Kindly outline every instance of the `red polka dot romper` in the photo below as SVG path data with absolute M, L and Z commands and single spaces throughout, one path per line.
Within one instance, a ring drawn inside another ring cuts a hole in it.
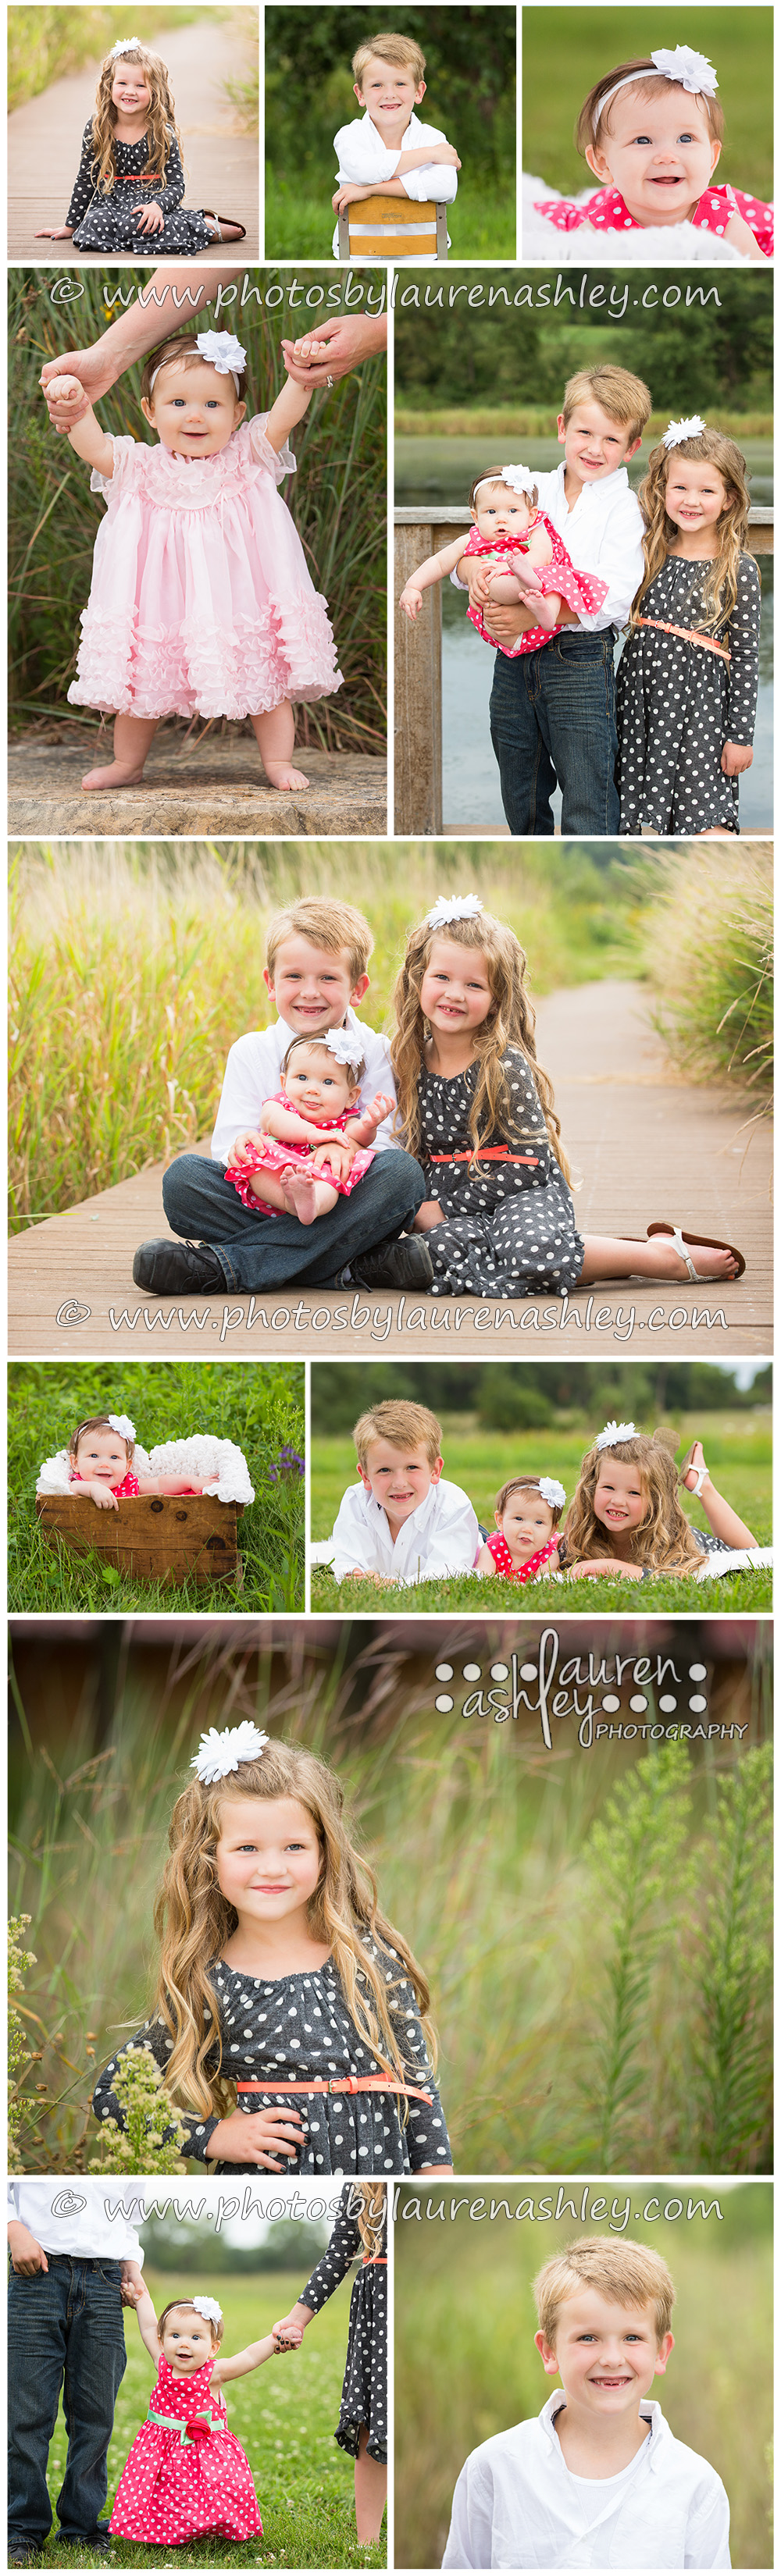
M 148 2546 L 175 2545 L 213 2532 L 236 2542 L 263 2533 L 250 2465 L 239 2441 L 229 2430 L 222 2392 L 211 2393 L 213 2358 L 189 2378 L 176 2377 L 163 2354 L 149 2403 L 150 2412 L 136 2437 L 122 2473 L 109 2526 L 111 2533 Z
M 124 1477 L 119 1484 L 112 1485 L 110 1489 L 117 1498 L 138 1498 L 140 1494 L 140 1486 L 137 1478 L 129 1467 Z M 85 1484 L 88 1480 L 82 1479 L 77 1470 L 73 1469 L 70 1472 L 70 1481 L 74 1484 Z
M 576 615 L 597 613 L 607 593 L 607 584 L 595 576 L 578 571 L 572 564 L 558 532 L 541 511 L 535 511 L 530 525 L 543 527 L 551 542 L 552 556 L 550 562 L 533 565 L 534 576 L 544 594 L 555 592 L 563 597 Z M 469 606 L 468 616 L 485 641 L 511 658 L 531 652 L 552 641 L 556 630 L 537 626 L 527 630 L 510 646 L 500 645 L 483 624 L 483 610 Z M 529 543 L 523 539 L 482 538 L 474 526 L 463 552 L 469 556 L 526 553 Z
M 731 217 L 740 213 L 753 234 L 763 255 L 769 259 L 773 257 L 774 235 L 774 207 L 729 186 L 706 188 L 689 220 L 695 229 L 703 229 L 718 237 L 723 237 Z M 554 198 L 537 203 L 534 210 L 566 233 L 588 225 L 600 230 L 621 232 L 642 228 L 630 213 L 618 189 L 612 187 L 600 191 L 585 204 L 578 205 L 574 201 Z
M 519 1567 L 514 1566 L 503 1532 L 497 1531 L 487 1539 L 487 1550 L 493 1558 L 498 1575 L 522 1584 L 532 1581 L 543 1569 L 554 1553 L 557 1545 L 556 1537 L 552 1538 Z

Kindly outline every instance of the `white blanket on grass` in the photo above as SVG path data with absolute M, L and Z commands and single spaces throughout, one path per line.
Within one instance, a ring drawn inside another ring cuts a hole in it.
M 224 1503 L 253 1503 L 255 1496 L 246 1461 L 240 1449 L 233 1442 L 204 1433 L 160 1444 L 149 1453 L 137 1441 L 131 1463 L 131 1470 L 145 1475 L 168 1474 L 191 1476 L 204 1483 L 204 1491 Z M 41 1464 L 35 1491 L 41 1495 L 62 1495 L 79 1490 L 71 1484 L 68 1452 L 63 1449 Z

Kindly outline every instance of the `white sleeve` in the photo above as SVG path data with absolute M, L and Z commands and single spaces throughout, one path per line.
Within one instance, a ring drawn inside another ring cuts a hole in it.
M 389 1040 L 382 1033 L 369 1030 L 359 1023 L 360 1033 L 364 1042 L 366 1072 L 361 1085 L 359 1105 L 361 1110 L 368 1108 L 376 1092 L 380 1092 L 396 1101 L 395 1082 L 391 1066 Z M 382 1151 L 392 1147 L 400 1148 L 402 1140 L 393 1130 L 393 1111 L 390 1116 L 383 1121 L 376 1134 L 373 1151 Z
M 384 147 L 378 134 L 370 122 L 357 120 L 339 130 L 334 139 L 334 147 L 338 161 L 338 182 L 360 184 L 380 183 L 394 176 L 402 147 L 392 152 Z
M 477 1518 L 467 1496 L 459 1494 L 457 1502 L 451 1503 L 440 1531 L 434 1528 L 428 1548 L 417 1572 L 407 1577 L 407 1581 L 423 1581 L 448 1578 L 465 1572 L 470 1573 L 474 1570 L 475 1560 L 481 1543 Z
M 704 2488 L 693 2500 L 687 2521 L 684 2566 L 695 2569 L 730 2569 L 731 2563 L 729 2544 L 730 2505 L 723 2484 L 714 2470 L 710 2475 Z
M 492 2521 L 490 2475 L 486 2489 L 486 2474 L 468 2460 L 461 2472 L 454 2493 L 450 2528 L 442 2562 L 442 2568 L 473 2569 L 490 2569 L 492 2562 Z
M 420 166 L 401 174 L 401 184 L 406 194 L 412 201 L 426 201 L 453 202 L 457 194 L 458 174 L 454 164 L 431 163 Z
M 357 1567 L 366 1573 L 380 1570 L 370 1530 L 363 1507 L 363 1487 L 348 1489 L 341 1502 L 332 1535 L 335 1552 L 332 1572 L 337 1584 Z
M 624 491 L 609 516 L 601 540 L 587 563 L 582 563 L 576 568 L 585 573 L 596 575 L 608 585 L 607 594 L 598 611 L 589 614 L 584 608 L 579 614 L 578 623 L 584 630 L 601 629 L 610 623 L 622 630 L 628 622 L 631 605 L 643 575 L 642 523 L 635 495 Z
M 229 1051 L 211 1144 L 211 1158 L 224 1164 L 238 1134 L 256 1127 L 262 1103 L 278 1089 L 281 1058 L 273 1028 L 265 1031 L 249 1033 L 236 1041 Z

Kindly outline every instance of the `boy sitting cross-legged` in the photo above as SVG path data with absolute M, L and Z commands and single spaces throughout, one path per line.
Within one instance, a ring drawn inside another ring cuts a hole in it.
M 335 1287 L 353 1280 L 362 1287 L 428 1287 L 434 1274 L 430 1255 L 421 1235 L 398 1240 L 405 1225 L 410 1228 L 426 1191 L 422 1170 L 395 1142 L 387 1118 L 376 1133 L 374 1160 L 352 1200 L 342 1200 L 312 1228 L 286 1212 L 271 1218 L 243 1205 L 225 1171 L 237 1162 L 257 1126 L 263 1105 L 279 1088 L 282 1062 L 293 1036 L 314 1038 L 342 1026 L 359 1035 L 364 1069 L 358 1105 L 365 1112 L 378 1091 L 396 1100 L 386 1040 L 354 1013 L 370 982 L 366 971 L 373 944 L 367 921 L 355 908 L 336 899 L 302 897 L 276 915 L 269 926 L 264 980 L 279 1017 L 266 1029 L 247 1032 L 230 1048 L 211 1146 L 211 1160 L 191 1152 L 178 1158 L 163 1178 L 163 1205 L 173 1236 L 141 1244 L 132 1265 L 135 1283 L 160 1295 L 255 1293 L 294 1283 Z
M 333 1532 L 335 1552 L 333 1571 L 337 1583 L 353 1576 L 377 1582 L 407 1585 L 473 1571 L 481 1539 L 475 1513 L 464 1491 L 442 1477 L 441 1427 L 431 1411 L 411 1401 L 383 1401 L 361 1416 L 354 1431 L 360 1479 L 343 1497 Z
M 545 2264 L 534 2283 L 540 2323 L 535 2339 L 546 2373 L 561 2380 L 539 2415 L 488 2439 L 469 2456 L 456 2485 L 444 2568 L 712 2569 L 729 2567 L 729 2503 L 721 2480 L 707 2461 L 672 2434 L 657 2403 L 648 2401 L 654 2377 L 664 2375 L 674 2344 L 670 2323 L 675 2291 L 667 2265 L 651 2248 L 631 2240 L 583 2236 Z

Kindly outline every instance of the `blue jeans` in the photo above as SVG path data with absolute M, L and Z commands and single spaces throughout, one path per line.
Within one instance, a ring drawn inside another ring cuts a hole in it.
M 512 834 L 518 837 L 551 837 L 555 828 L 550 798 L 558 781 L 563 793 L 562 835 L 617 836 L 621 809 L 616 785 L 617 737 L 615 717 L 614 629 L 593 633 L 565 626 L 546 647 L 513 658 L 497 653 L 490 703 L 491 737 L 500 772 L 503 808 Z
M 126 2364 L 118 2261 L 49 2254 L 48 2269 L 27 2280 L 10 2269 L 8 2298 L 9 2540 L 38 2550 L 47 2539 L 53 2522 L 46 2471 L 62 2383 L 68 2443 L 65 2477 L 56 2503 L 61 2537 L 71 2542 L 94 2540 L 108 2492 L 107 2454 L 113 2428 L 115 2402 Z
M 165 1172 L 162 1202 L 171 1231 L 185 1238 L 208 1243 L 217 1254 L 228 1287 L 239 1292 L 258 1293 L 293 1284 L 332 1287 L 341 1284 L 340 1274 L 350 1261 L 410 1226 L 427 1189 L 421 1167 L 406 1153 L 393 1147 L 378 1154 L 353 1193 L 338 1199 L 335 1208 L 306 1227 L 286 1212 L 269 1219 L 245 1207 L 221 1165 L 202 1156 L 184 1154 Z

